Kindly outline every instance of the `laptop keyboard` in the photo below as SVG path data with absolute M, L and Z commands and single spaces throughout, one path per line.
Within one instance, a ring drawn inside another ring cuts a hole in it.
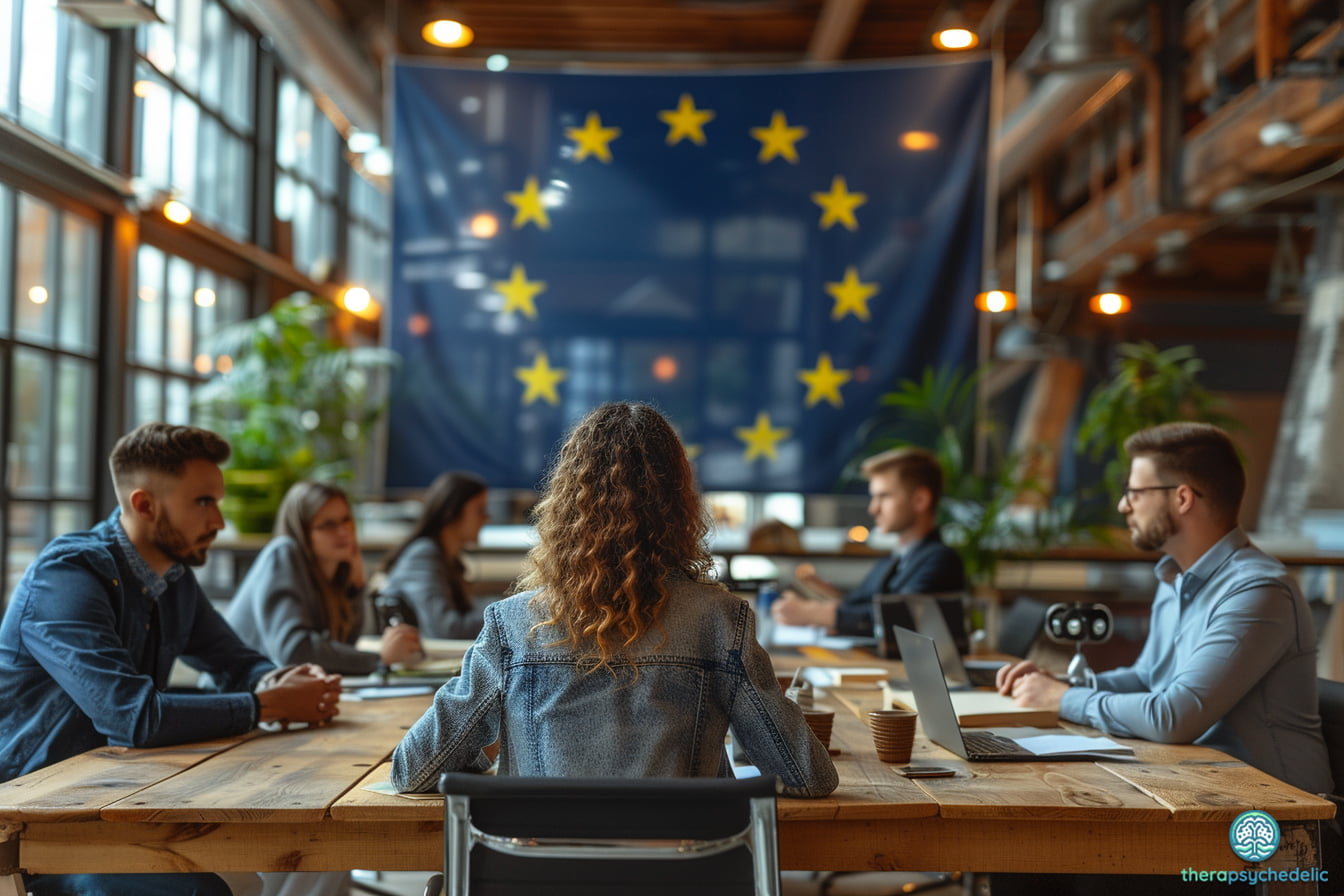
M 1007 738 L 987 732 L 963 732 L 963 741 L 969 754 L 974 755 L 1017 754 L 1023 752 L 1023 748 L 1015 742 Z

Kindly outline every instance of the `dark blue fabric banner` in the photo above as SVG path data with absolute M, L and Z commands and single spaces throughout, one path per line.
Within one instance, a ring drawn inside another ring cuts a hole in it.
M 603 400 L 642 400 L 658 406 L 680 430 L 706 490 L 832 492 L 842 487 L 840 472 L 859 450 L 858 431 L 886 390 L 930 365 L 964 364 L 972 358 L 980 270 L 990 61 L 930 61 L 890 66 L 663 74 L 494 73 L 425 64 L 398 64 L 394 70 L 394 205 L 390 345 L 404 357 L 391 405 L 387 484 L 392 489 L 422 487 L 443 469 L 471 469 L 496 487 L 534 488 L 565 429 Z

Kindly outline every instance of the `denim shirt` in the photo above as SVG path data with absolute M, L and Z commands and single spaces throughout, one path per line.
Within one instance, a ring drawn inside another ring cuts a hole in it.
M 1183 572 L 1171 557 L 1164 557 L 1155 569 L 1159 584 L 1152 608 L 1149 635 L 1134 665 L 1098 674 L 1098 688 L 1069 688 L 1062 697 L 1061 716 L 1118 735 L 1171 743 L 1197 743 L 1217 748 L 1307 792 L 1332 793 L 1330 770 L 1318 716 L 1315 631 L 1310 612 L 1296 584 L 1281 563 L 1257 549 L 1240 528 L 1234 528 Z
M 17 585 L 0 625 L 0 733 L 0 780 L 6 780 L 102 745 L 150 747 L 232 736 L 251 730 L 257 721 L 251 690 L 274 665 L 242 643 L 209 603 L 190 570 L 176 565 L 160 578 L 132 547 L 116 513 L 90 530 L 61 536 L 47 545 Z M 174 660 L 179 657 L 199 671 L 209 672 L 227 693 L 165 694 Z M 158 639 L 151 637 L 154 615 L 158 615 Z
M 462 674 L 441 687 L 430 710 L 413 726 L 393 753 L 392 782 L 402 792 L 433 791 L 441 771 L 485 770 L 491 764 L 481 750 L 498 739 L 500 774 L 538 776 L 643 777 L 729 777 L 732 773 L 725 754 L 725 737 L 729 724 L 749 759 L 765 775 L 778 775 L 787 795 L 821 797 L 836 788 L 838 776 L 825 747 L 813 736 L 797 705 L 783 695 L 767 655 L 754 638 L 754 615 L 748 603 L 716 586 L 682 579 L 669 583 L 669 598 L 660 614 L 659 629 L 648 633 L 610 670 L 586 671 L 578 665 L 582 657 L 569 646 L 556 646 L 550 627 L 532 628 L 544 618 L 528 605 L 533 591 L 495 602 L 486 609 L 484 630 L 465 657 Z

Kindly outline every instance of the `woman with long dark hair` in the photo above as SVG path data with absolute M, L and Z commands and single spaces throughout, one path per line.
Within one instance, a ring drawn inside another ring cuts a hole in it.
M 478 540 L 481 528 L 489 518 L 486 508 L 487 486 L 481 478 L 465 472 L 445 472 L 436 477 L 426 492 L 421 513 L 411 532 L 380 564 L 379 571 L 385 573 L 386 580 L 379 590 L 378 603 L 383 606 L 399 606 L 404 614 L 403 621 L 416 625 L 423 637 L 474 639 L 483 624 L 482 610 L 474 605 L 468 593 L 461 556 L 464 548 Z
M 755 640 L 752 606 L 709 579 L 712 562 L 706 543 L 708 523 L 682 444 L 665 418 L 646 404 L 611 403 L 593 410 L 569 434 L 551 471 L 536 516 L 538 543 L 529 553 L 530 568 L 520 584 L 529 590 L 488 606 L 481 635 L 465 658 L 462 674 L 439 689 L 431 709 L 411 728 L 393 754 L 392 783 L 403 791 L 432 791 L 442 771 L 486 769 L 492 763 L 486 749 L 498 741 L 499 773 L 522 775 L 639 777 L 646 776 L 707 777 L 731 775 L 723 743 L 729 724 L 749 759 L 764 774 L 778 776 L 790 796 L 823 796 L 835 788 L 838 776 L 826 750 L 812 734 L 797 705 L 783 695 L 766 653 Z

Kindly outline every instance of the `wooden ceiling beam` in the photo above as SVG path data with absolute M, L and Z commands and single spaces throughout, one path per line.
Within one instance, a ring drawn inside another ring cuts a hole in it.
M 826 0 L 811 36 L 807 51 L 807 58 L 812 61 L 822 62 L 839 60 L 843 58 L 853 36 L 857 24 L 862 15 L 868 0 Z

